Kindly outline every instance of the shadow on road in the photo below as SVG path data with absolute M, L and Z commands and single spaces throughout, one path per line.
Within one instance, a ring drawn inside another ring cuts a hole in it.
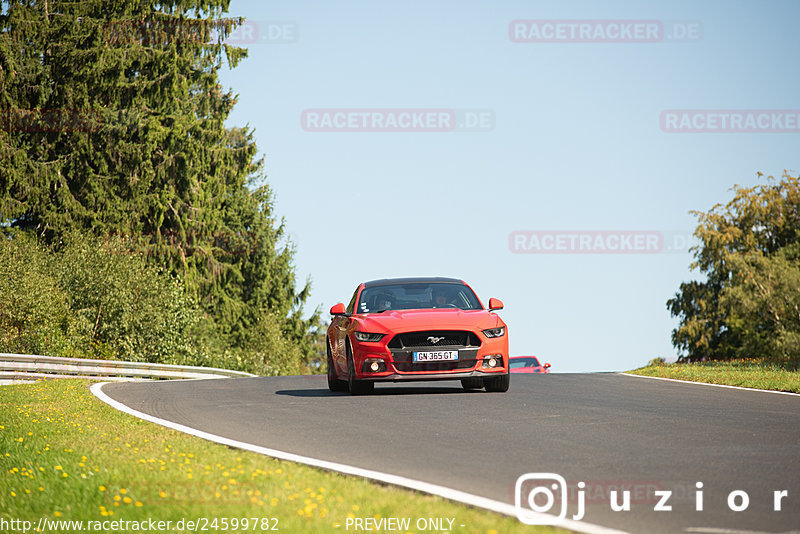
M 468 394 L 485 393 L 481 391 L 468 391 L 458 386 L 450 387 L 386 387 L 376 386 L 374 392 L 367 395 L 363 395 L 363 397 L 374 397 L 400 395 L 422 395 L 427 394 L 431 395 L 454 394 Z M 327 389 L 295 389 L 291 390 L 280 390 L 275 392 L 275 394 L 297 397 L 350 397 L 349 393 L 340 393 L 332 392 Z

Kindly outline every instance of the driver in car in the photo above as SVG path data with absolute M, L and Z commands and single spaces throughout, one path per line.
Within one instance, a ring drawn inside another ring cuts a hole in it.
M 449 293 L 445 290 L 441 288 L 434 287 L 432 292 L 433 300 L 433 307 L 437 308 L 446 307 L 453 307 L 455 306 L 451 301 Z
M 392 296 L 388 293 L 383 292 L 377 295 L 375 299 L 375 305 L 374 310 L 379 311 L 388 310 L 392 309 Z

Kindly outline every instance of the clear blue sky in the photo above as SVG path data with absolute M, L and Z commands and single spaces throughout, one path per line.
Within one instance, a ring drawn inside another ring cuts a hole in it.
M 484 1 L 336 2 L 232 0 L 231 14 L 245 16 L 259 38 L 248 45 L 249 57 L 221 80 L 240 96 L 228 124 L 253 127 L 276 198 L 276 213 L 284 218 L 295 246 L 299 281 L 311 276 L 314 288 L 306 311 L 348 300 L 358 282 L 387 276 L 456 276 L 470 283 L 485 303 L 493 296 L 504 300 L 512 355 L 534 354 L 551 363 L 555 372 L 627 370 L 658 356 L 675 359 L 669 336 L 676 323 L 664 305 L 683 281 L 699 275 L 689 270 L 691 255 L 685 250 L 648 254 L 516 254 L 508 247 L 511 232 L 537 231 L 539 236 L 571 231 L 669 232 L 668 236 L 691 234 L 696 224 L 689 210 L 705 210 L 730 198 L 733 184 L 756 185 L 758 171 L 779 177 L 784 169 L 800 172 L 800 133 L 740 132 L 680 133 L 663 131 L 659 120 L 664 110 L 800 110 L 800 3 L 794 0 L 646 2 Z M 300 120 L 305 109 L 447 109 L 463 122 L 463 110 L 480 110 L 491 126 L 476 131 L 336 132 L 307 131 Z M 658 21 L 665 33 L 661 42 L 513 42 L 508 27 L 514 20 L 560 21 Z M 676 25 L 696 33 L 688 39 L 673 39 Z

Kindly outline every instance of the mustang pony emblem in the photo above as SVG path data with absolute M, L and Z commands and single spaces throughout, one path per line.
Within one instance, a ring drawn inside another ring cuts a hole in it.
M 428 336 L 427 339 L 429 341 L 433 344 L 437 344 L 440 341 L 446 338 L 444 337 Z

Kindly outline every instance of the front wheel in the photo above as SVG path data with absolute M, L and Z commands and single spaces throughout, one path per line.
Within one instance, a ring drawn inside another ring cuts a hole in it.
M 480 389 L 484 387 L 483 379 L 478 378 L 465 378 L 461 379 L 461 383 L 462 387 L 466 390 L 471 390 Z
M 487 392 L 507 392 L 509 388 L 510 382 L 510 372 L 507 371 L 504 375 L 484 379 L 484 387 Z
M 348 381 L 347 383 L 348 389 L 351 395 L 360 395 L 369 394 L 374 391 L 374 382 L 371 381 L 357 380 L 355 376 L 355 366 L 349 342 L 346 342 L 346 349 L 348 369 Z
M 336 373 L 332 357 L 332 353 L 329 340 L 326 340 L 327 352 L 327 378 L 329 390 L 332 392 L 344 392 L 348 390 L 348 386 L 347 382 L 338 379 Z

